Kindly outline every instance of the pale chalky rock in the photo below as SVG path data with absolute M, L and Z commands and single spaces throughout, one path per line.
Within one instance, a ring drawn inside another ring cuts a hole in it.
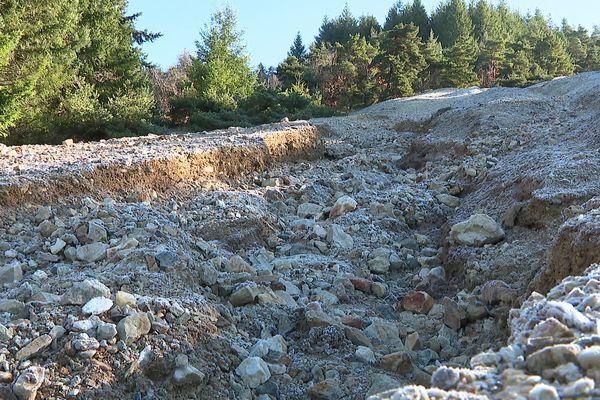
M 528 400 L 559 400 L 560 398 L 557 390 L 552 386 L 546 384 L 540 383 L 533 387 L 529 393 Z
M 133 343 L 143 336 L 149 333 L 151 327 L 151 323 L 148 317 L 145 313 L 135 313 L 122 319 L 117 326 L 117 331 L 120 339 L 127 343 Z
M 38 366 L 32 366 L 21 372 L 13 386 L 13 394 L 20 400 L 35 400 L 38 389 L 42 386 L 45 376 L 45 369 Z
M 66 246 L 66 242 L 60 238 L 57 238 L 56 241 L 50 248 L 51 253 L 55 255 L 60 253 Z
M 135 306 L 137 302 L 135 296 L 132 294 L 122 291 L 118 291 L 115 296 L 115 303 L 120 307 L 124 307 L 128 305 L 131 306 Z
M 255 388 L 268 381 L 271 376 L 268 366 L 265 361 L 258 357 L 248 357 L 236 368 L 235 372 L 243 381 L 247 385 L 251 388 Z
M 342 196 L 337 200 L 331 209 L 329 213 L 329 218 L 334 218 L 342 215 L 349 212 L 356 210 L 357 206 L 357 202 L 352 197 L 348 196 Z
M 82 308 L 82 313 L 89 315 L 99 315 L 111 309 L 113 305 L 113 301 L 111 299 L 104 297 L 95 297 L 87 302 Z
M 465 221 L 456 224 L 451 227 L 450 234 L 450 241 L 457 245 L 475 246 L 476 247 L 482 246 L 486 244 L 494 244 L 500 241 L 504 238 L 505 234 L 500 225 L 490 217 L 484 214 L 475 214 Z

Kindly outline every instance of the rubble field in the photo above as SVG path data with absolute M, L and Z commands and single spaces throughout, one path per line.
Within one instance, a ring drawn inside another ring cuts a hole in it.
M 59 399 L 304 399 L 325 400 L 348 399 L 521 399 L 600 399 L 600 265 L 600 189 L 600 73 L 586 73 L 525 88 L 443 89 L 408 98 L 387 101 L 346 116 L 205 133 L 174 134 L 52 146 L 0 147 L 0 400 Z

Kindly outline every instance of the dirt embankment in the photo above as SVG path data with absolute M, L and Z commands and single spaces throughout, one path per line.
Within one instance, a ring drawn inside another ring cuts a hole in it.
M 219 179 L 224 180 L 266 170 L 277 162 L 319 158 L 324 154 L 317 127 L 303 123 L 267 126 L 262 129 L 235 129 L 213 133 L 183 134 L 154 137 L 130 138 L 104 141 L 100 143 L 83 143 L 67 146 L 27 146 L 2 148 L 0 162 L 0 205 L 13 206 L 26 202 L 39 204 L 51 202 L 63 197 L 74 197 L 88 195 L 143 194 L 152 191 L 162 192 L 172 189 L 181 189 L 198 182 Z

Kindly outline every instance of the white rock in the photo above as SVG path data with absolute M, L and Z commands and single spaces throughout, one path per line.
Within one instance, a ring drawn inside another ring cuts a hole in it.
M 61 252 L 65 247 L 66 246 L 66 242 L 60 238 L 57 238 L 55 244 L 50 247 L 50 249 L 51 253 L 56 255 L 57 254 Z
M 271 376 L 268 366 L 265 361 L 258 357 L 248 357 L 236 368 L 235 372 L 243 381 L 247 385 L 251 388 L 255 388 L 268 381 Z
M 329 213 L 329 218 L 334 218 L 349 212 L 356 210 L 357 206 L 357 202 L 352 197 L 348 196 L 342 196 L 337 200 L 331 209 Z
M 358 361 L 369 364 L 374 364 L 376 360 L 375 359 L 375 355 L 373 351 L 369 348 L 364 346 L 358 346 L 358 347 L 355 353 L 355 356 Z
M 478 247 L 487 244 L 493 244 L 499 242 L 504 238 L 505 234 L 500 225 L 490 217 L 484 214 L 476 214 L 471 216 L 468 220 L 453 225 L 450 232 L 450 241 L 457 245 L 476 246 Z
M 113 307 L 113 302 L 111 299 L 104 297 L 95 297 L 88 301 L 82 308 L 82 313 L 89 315 L 99 315 L 109 310 Z
M 263 357 L 267 355 L 270 351 L 282 353 L 287 353 L 287 344 L 284 339 L 281 335 L 277 335 L 267 339 L 261 339 L 251 348 L 250 352 L 250 356 L 259 357 Z
M 115 302 L 118 306 L 123 307 L 128 306 L 126 305 L 135 306 L 137 302 L 135 296 L 127 292 L 122 291 L 118 291 L 115 296 Z
M 552 386 L 546 384 L 540 383 L 533 387 L 529 393 L 528 398 L 530 400 L 559 400 L 560 398 L 556 389 Z
M 45 373 L 45 369 L 38 366 L 29 367 L 20 374 L 13 386 L 13 392 L 19 400 L 33 400 L 36 398 L 37 390 L 40 388 L 44 381 Z

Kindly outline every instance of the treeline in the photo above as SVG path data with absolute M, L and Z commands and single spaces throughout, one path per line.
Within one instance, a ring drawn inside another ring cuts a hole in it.
M 581 27 L 574 28 L 565 21 L 558 27 L 538 10 L 532 15 L 520 15 L 502 2 L 496 6 L 486 1 L 445 0 L 430 15 L 419 0 L 395 3 L 382 26 L 374 16 L 354 17 L 347 6 L 337 18 L 325 18 L 313 43 L 307 47 L 298 33 L 286 58 L 276 67 L 251 69 L 233 9 L 227 8 L 213 15 L 211 21 L 200 33 L 195 54 L 183 54 L 177 66 L 164 71 L 146 62 L 139 45 L 156 39 L 161 35 L 136 29 L 135 21 L 139 14 L 126 15 L 127 0 L 45 0 L 3 0 L 0 5 L 0 138 L 9 143 L 32 142 L 56 142 L 68 137 L 91 139 L 159 132 L 168 129 L 200 130 L 274 122 L 285 117 L 296 119 L 330 115 L 351 110 L 383 100 L 441 87 L 492 86 L 524 86 L 558 76 L 600 69 L 600 31 L 589 32 Z
M 137 30 L 134 25 L 137 15 L 125 15 L 126 0 L 2 0 L 0 4 L 0 137 L 10 142 L 53 142 L 69 137 L 88 139 L 121 134 L 146 133 L 154 128 L 150 122 L 155 110 L 153 92 L 139 44 L 156 39 L 159 35 Z
M 584 27 L 573 28 L 564 19 L 560 27 L 556 27 L 537 10 L 533 15 L 524 16 L 510 9 L 504 2 L 494 5 L 484 0 L 474 1 L 467 5 L 464 0 L 446 0 L 430 16 L 420 0 L 408 2 L 400 1 L 391 8 L 382 27 L 373 16 L 354 17 L 347 6 L 338 18 L 324 20 L 314 44 L 305 52 L 298 35 L 287 59 L 277 67 L 276 75 L 284 89 L 299 83 L 306 85 L 310 92 L 321 94 L 325 104 L 346 110 L 367 105 L 379 100 L 411 95 L 416 92 L 443 87 L 464 87 L 475 85 L 490 87 L 495 85 L 524 86 L 540 81 L 584 71 L 600 69 L 600 32 L 597 28 L 591 35 Z

